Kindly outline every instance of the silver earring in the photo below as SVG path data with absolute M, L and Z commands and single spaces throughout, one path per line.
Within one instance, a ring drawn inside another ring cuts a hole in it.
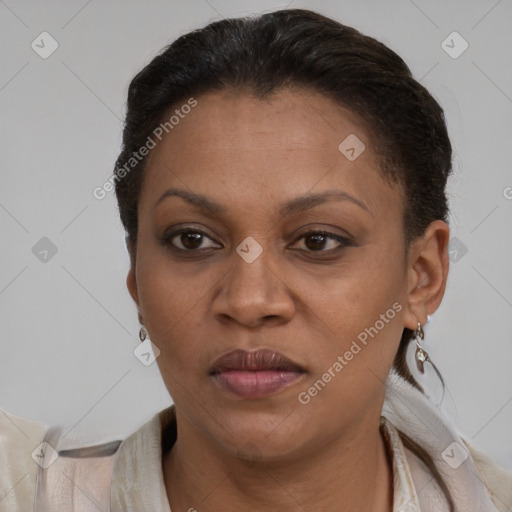
M 424 362 L 430 362 L 430 359 L 427 353 L 423 348 L 421 344 L 424 338 L 424 333 L 420 323 L 418 321 L 418 326 L 414 334 L 414 337 L 417 348 L 416 347 L 415 358 L 417 367 L 420 372 L 424 375 Z
M 143 342 L 145 341 L 148 335 L 146 328 L 143 325 L 140 329 L 139 334 L 140 341 Z

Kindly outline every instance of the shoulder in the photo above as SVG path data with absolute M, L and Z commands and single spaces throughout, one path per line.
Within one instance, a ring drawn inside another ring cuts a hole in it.
M 113 476 L 111 494 L 113 511 L 128 510 L 132 511 L 147 510 L 170 512 L 163 476 L 162 459 L 164 453 L 171 448 L 176 439 L 177 431 L 174 405 L 156 414 L 124 440 L 119 448 L 113 471 Z
M 512 509 L 512 472 L 506 470 L 497 465 L 491 458 L 484 453 L 478 450 L 465 439 L 463 440 L 474 461 L 476 466 L 479 471 L 488 491 L 490 496 L 497 508 L 501 512 L 510 512 Z
M 32 457 L 33 452 L 37 453 L 37 449 L 42 440 L 47 429 L 45 425 L 11 414 L 0 408 L 0 462 L 1 466 L 0 477 L 0 509 L 5 512 L 13 512 L 23 510 L 32 510 L 34 501 L 38 465 Z

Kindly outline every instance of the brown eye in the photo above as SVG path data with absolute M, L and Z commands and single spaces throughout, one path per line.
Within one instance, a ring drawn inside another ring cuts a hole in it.
M 185 229 L 172 232 L 162 238 L 163 245 L 169 245 L 174 249 L 191 252 L 209 248 L 218 247 L 208 235 L 199 230 Z M 212 242 L 208 246 L 208 241 Z
M 347 238 L 337 234 L 328 232 L 318 231 L 311 231 L 302 235 L 297 241 L 305 240 L 302 246 L 297 246 L 295 247 L 308 252 L 319 252 L 328 253 L 344 247 L 352 245 L 351 241 Z
M 194 233 L 188 232 L 190 233 L 181 233 L 179 239 L 183 246 L 187 249 L 196 249 L 200 247 L 202 242 L 203 235 L 198 233 Z
M 327 240 L 327 236 L 322 234 L 315 234 L 311 235 L 307 235 L 305 238 L 305 244 L 308 249 L 315 251 L 324 249 Z

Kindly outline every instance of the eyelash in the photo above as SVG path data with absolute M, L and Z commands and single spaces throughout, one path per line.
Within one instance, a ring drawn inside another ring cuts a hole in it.
M 350 239 L 341 235 L 327 231 L 321 230 L 311 230 L 303 233 L 295 240 L 294 244 L 308 236 L 320 235 L 332 240 L 338 241 L 341 245 L 333 249 L 316 251 L 311 250 L 297 249 L 299 250 L 314 254 L 317 253 L 325 253 L 330 254 L 338 251 L 346 247 L 355 245 Z M 190 254 L 203 252 L 211 250 L 210 248 L 204 249 L 182 249 L 173 245 L 171 241 L 178 236 L 185 233 L 192 234 L 199 234 L 213 241 L 211 237 L 205 232 L 197 228 L 184 228 L 164 234 L 160 239 L 163 245 L 170 247 L 171 250 L 182 253 L 188 253 Z

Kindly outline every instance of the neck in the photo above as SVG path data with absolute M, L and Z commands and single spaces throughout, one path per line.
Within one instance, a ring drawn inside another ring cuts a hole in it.
M 287 512 L 310 509 L 337 512 L 360 510 L 375 512 L 390 512 L 392 508 L 392 475 L 385 445 L 378 426 L 378 422 L 373 422 L 372 428 L 358 428 L 328 443 L 324 447 L 285 462 L 245 461 L 223 451 L 193 428 L 183 417 L 178 423 L 178 438 L 172 449 L 163 458 L 164 479 L 171 509 L 176 512 L 196 510 L 200 512 L 216 512 L 276 510 Z

